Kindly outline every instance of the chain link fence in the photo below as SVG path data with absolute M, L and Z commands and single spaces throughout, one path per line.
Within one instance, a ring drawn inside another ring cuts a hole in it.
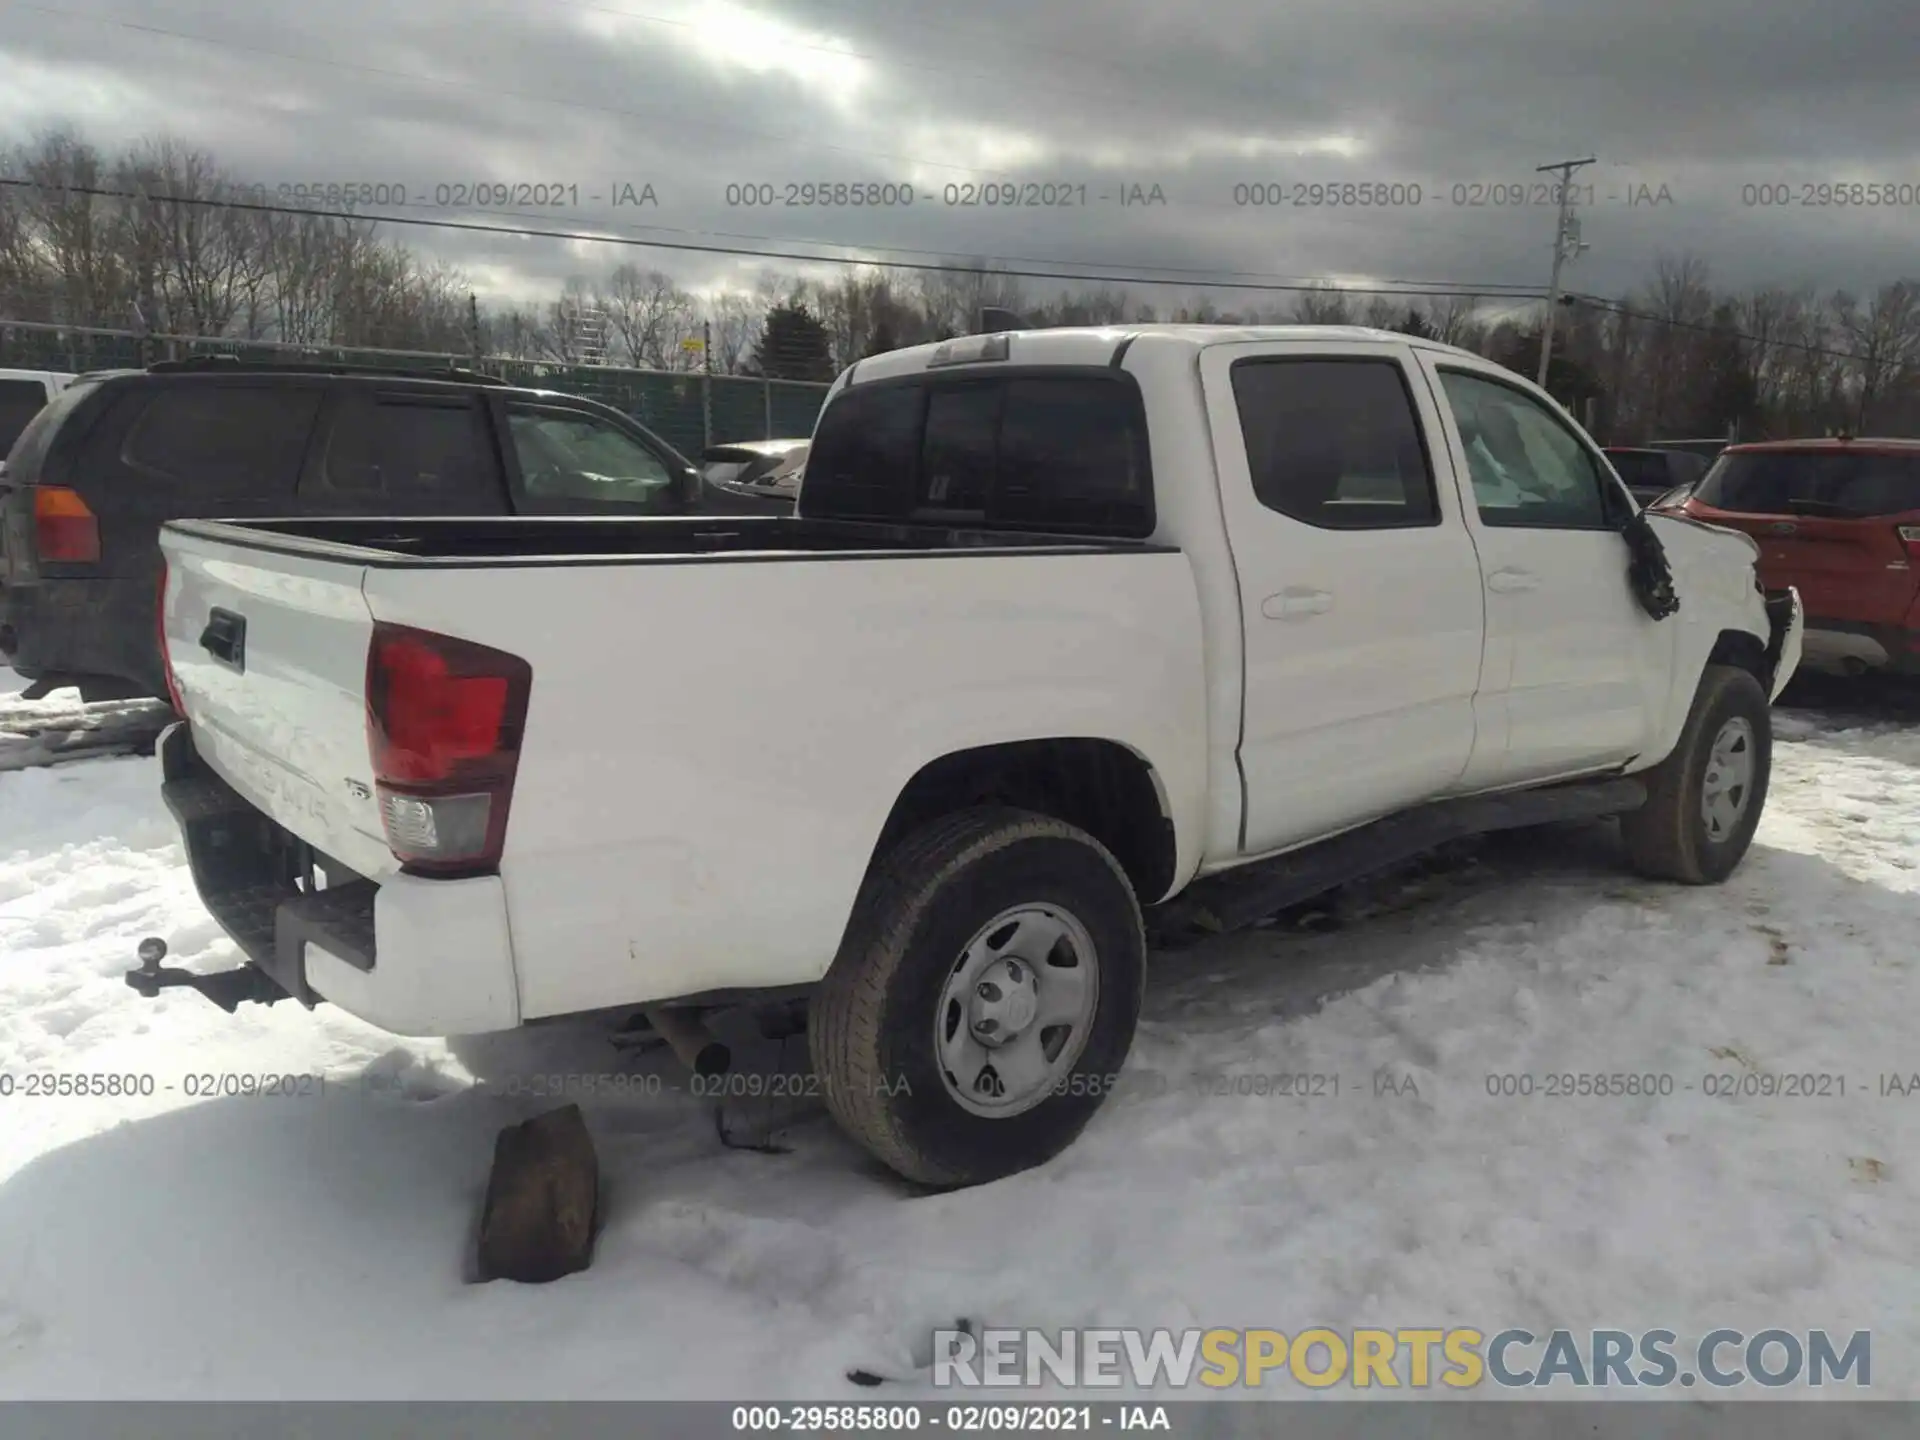
M 0 368 L 73 372 L 140 367 L 156 361 L 226 353 L 247 360 L 301 360 L 433 370 L 462 369 L 493 375 L 514 384 L 591 398 L 629 415 L 693 459 L 709 445 L 746 440 L 810 436 L 828 386 L 819 383 L 709 374 L 702 371 L 652 371 L 600 365 L 570 365 L 522 359 L 352 347 L 302 347 L 212 338 L 137 334 L 129 331 L 0 320 Z

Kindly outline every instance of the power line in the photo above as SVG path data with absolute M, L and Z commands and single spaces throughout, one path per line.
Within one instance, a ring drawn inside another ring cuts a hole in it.
M 974 265 L 883 259 L 844 255 L 810 255 L 787 250 L 646 239 L 633 236 L 521 226 L 510 227 L 451 220 L 342 211 L 226 199 L 181 196 L 69 185 L 52 186 L 26 180 L 0 177 L 0 186 L 132 201 L 195 206 L 366 223 L 379 223 L 503 237 L 537 238 L 803 263 L 855 265 L 881 269 L 972 275 L 983 273 Z M 1541 299 L 1540 293 L 1466 287 L 1346 286 L 1331 278 L 1303 282 L 1253 281 L 1213 278 L 1171 280 L 1139 275 L 996 268 L 987 273 L 1008 278 L 1140 286 L 1182 285 L 1188 288 L 1284 293 L 1319 293 L 1332 290 L 1351 295 L 1475 297 Z
M 1560 303 L 1576 303 L 1632 319 L 1692 332 L 1729 337 L 1766 349 L 1787 349 L 1813 355 L 1864 363 L 1873 357 L 1855 352 L 1837 350 L 1807 342 L 1779 339 L 1770 339 L 1725 326 L 1682 320 L 1642 311 L 1621 303 L 1570 291 Z
M 1166 286 L 1272 293 L 1315 293 L 1504 300 L 1545 300 L 1541 291 L 1500 291 L 1488 286 L 1453 288 L 1342 285 L 1333 279 L 1295 283 L 1217 279 L 1166 280 L 1150 276 L 1002 269 L 986 271 L 971 265 L 870 259 L 858 256 L 805 255 L 789 251 L 641 239 L 637 237 L 523 227 L 506 227 L 420 217 L 374 215 L 252 202 L 124 191 L 102 187 L 58 186 L 0 176 L 0 186 L 122 200 L 197 206 L 355 222 L 382 223 L 505 237 L 540 238 L 817 264 L 840 264 L 883 269 L 1115 285 Z M 1763 348 L 1792 350 L 1861 363 L 1871 357 L 1804 342 L 1766 338 L 1728 327 L 1663 317 L 1597 296 L 1569 292 L 1559 303 L 1577 303 L 1621 316 L 1699 333 L 1729 336 Z
M 1160 272 L 1177 276 L 1196 275 L 1221 279 L 1243 275 L 1258 281 L 1291 281 L 1317 288 L 1338 284 L 1325 276 L 1298 276 L 1212 267 L 1186 267 L 1137 262 L 1108 262 L 995 252 L 982 258 L 998 262 L 1045 265 L 1097 270 L 1111 264 L 1127 270 Z M 761 234 L 639 224 L 607 228 L 625 236 L 639 232 L 696 236 L 705 238 L 758 241 L 769 245 L 792 244 L 853 248 L 863 252 L 935 256 L 949 261 L 957 255 L 956 246 L 937 249 L 862 242 L 858 244 L 800 236 L 775 237 Z M 1433 288 L 1409 293 L 1507 298 L 1510 291 L 1519 298 L 1538 299 L 1539 287 L 1498 281 L 1479 284 L 1412 277 L 1375 276 L 1382 285 Z M 546 217 L 526 212 L 476 207 L 463 213 L 520 221 L 540 220 Z M 1178 284 L 1178 280 L 1155 281 L 1141 280 L 1137 283 Z M 405 208 L 429 208 L 421 201 Z

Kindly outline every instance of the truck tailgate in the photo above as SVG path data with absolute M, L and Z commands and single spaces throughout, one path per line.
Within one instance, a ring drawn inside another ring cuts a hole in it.
M 200 755 L 235 790 L 299 838 L 360 874 L 377 880 L 399 868 L 382 834 L 367 736 L 364 690 L 373 619 L 363 593 L 364 567 L 352 561 L 298 555 L 237 541 L 168 530 L 160 538 L 168 569 L 161 620 L 174 679 Z

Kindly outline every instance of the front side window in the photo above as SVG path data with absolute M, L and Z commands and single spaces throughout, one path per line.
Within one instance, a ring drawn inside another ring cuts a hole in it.
M 675 475 L 665 462 L 649 448 L 612 425 L 592 416 L 578 413 L 510 406 L 508 420 L 525 499 L 533 505 L 583 504 L 655 511 L 667 508 L 675 497 Z
M 1532 397 L 1501 383 L 1461 371 L 1442 370 L 1443 388 L 1466 454 L 1474 495 L 1482 525 L 1506 527 L 1580 529 L 1614 529 L 1600 471 L 1587 450 L 1568 428 Z

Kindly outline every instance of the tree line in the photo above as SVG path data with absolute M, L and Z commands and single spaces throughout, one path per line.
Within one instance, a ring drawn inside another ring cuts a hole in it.
M 624 262 L 572 278 L 545 304 L 483 302 L 463 272 L 383 233 L 376 221 L 189 203 L 247 199 L 253 194 L 211 155 L 161 137 L 109 155 L 70 131 L 53 131 L 0 152 L 0 172 L 31 185 L 0 187 L 0 318 L 306 346 L 359 347 L 822 380 L 867 354 L 971 332 L 987 307 L 1014 311 L 1031 327 L 1150 322 L 1361 324 L 1439 338 L 1534 375 L 1541 341 L 1541 305 L 1509 297 L 1454 294 L 1410 298 L 1363 294 L 1329 286 L 1237 305 L 1139 294 L 1127 288 L 1022 280 L 974 258 L 911 274 L 852 265 L 806 276 L 759 272 L 749 283 L 696 294 L 659 269 Z M 1609 442 L 1683 436 L 1920 433 L 1920 281 L 1896 280 L 1867 295 L 1810 286 L 1722 290 L 1699 256 L 1662 257 L 1647 282 L 1616 298 L 1579 297 L 1559 312 L 1548 387 Z

